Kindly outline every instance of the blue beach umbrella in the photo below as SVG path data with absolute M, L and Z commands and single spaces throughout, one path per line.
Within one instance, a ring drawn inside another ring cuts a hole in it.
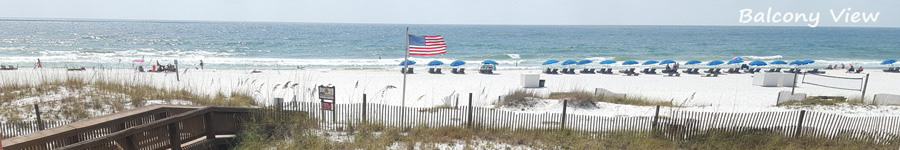
M 645 65 L 656 64 L 660 62 L 653 60 L 649 60 L 645 62 L 641 65 Z
M 430 66 L 434 66 L 443 65 L 444 63 L 440 61 L 436 60 L 434 60 L 430 62 L 426 65 Z
M 455 61 L 454 61 L 449 65 L 452 66 L 458 66 L 465 65 L 466 63 L 465 61 L 457 60 Z
M 582 61 L 578 61 L 577 64 L 577 65 L 581 65 L 588 64 L 594 62 L 591 60 L 580 60 Z
M 557 63 L 560 61 L 556 60 L 547 60 L 549 61 L 545 61 L 545 62 L 541 64 L 543 65 L 547 65 Z
M 492 60 L 486 60 L 481 63 L 483 64 L 489 64 L 498 65 L 498 63 Z
M 797 66 L 801 65 L 804 65 L 809 64 L 805 61 L 795 60 L 796 61 L 792 61 L 792 62 L 788 64 L 791 65 L 799 65 Z
M 763 66 L 768 65 L 764 62 L 759 60 L 757 60 L 750 62 L 749 65 L 756 66 Z
M 664 60 L 659 63 L 661 65 L 666 64 L 675 63 L 675 61 L 671 60 Z
M 811 64 L 815 62 L 814 60 L 804 60 L 803 62 L 806 64 Z
M 883 65 L 890 64 L 891 66 L 892 67 L 893 67 L 893 63 L 895 63 L 898 61 L 894 59 L 888 59 L 884 61 L 880 64 Z
M 687 62 L 686 61 L 685 65 L 690 65 L 702 63 L 701 61 L 696 60 L 692 60 Z
M 789 64 L 786 62 L 781 60 L 778 60 L 770 62 L 770 64 Z
M 410 65 L 413 65 L 417 62 L 410 60 L 406 60 L 408 61 L 402 62 L 398 65 L 403 66 L 407 64 Z
M 897 62 L 897 60 L 893 59 L 886 59 L 888 60 L 884 60 L 881 64 L 882 65 L 892 64 Z
M 629 60 L 630 61 L 626 61 L 621 64 L 623 65 L 631 65 L 638 64 L 638 62 L 637 61 Z
M 563 62 L 562 61 L 561 65 L 566 65 L 577 64 L 577 62 L 573 60 L 567 60 Z
M 613 60 L 612 60 L 604 60 L 599 63 L 600 64 L 613 64 L 617 62 Z
M 741 59 L 736 59 L 732 60 L 726 63 L 730 65 L 731 64 L 741 63 L 744 61 Z
M 719 65 L 724 63 L 723 61 L 719 60 L 716 60 L 712 61 L 706 64 L 709 66 Z

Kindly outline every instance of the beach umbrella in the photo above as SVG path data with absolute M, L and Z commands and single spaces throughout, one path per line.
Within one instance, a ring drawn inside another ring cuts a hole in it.
M 661 65 L 666 64 L 675 63 L 675 61 L 671 60 L 664 60 L 659 63 Z
M 594 62 L 591 60 L 580 60 L 582 61 L 578 61 L 577 64 L 578 65 L 582 65 Z
M 406 65 L 408 62 L 408 65 L 413 65 L 417 62 L 410 60 L 406 60 L 408 61 L 402 62 L 398 65 L 402 66 Z
M 739 56 L 735 57 L 731 60 L 743 60 L 743 58 Z
M 483 64 L 489 64 L 498 65 L 498 63 L 492 60 L 486 60 L 481 63 Z
M 740 59 L 736 59 L 732 60 L 726 63 L 730 65 L 731 64 L 741 63 L 744 61 Z
M 566 65 L 577 64 L 577 62 L 573 60 L 567 60 L 563 62 L 562 61 L 561 65 Z
M 805 61 L 796 60 L 788 64 L 791 65 L 799 65 L 797 66 L 801 65 L 804 65 L 809 64 Z
M 560 61 L 556 60 L 547 60 L 549 61 L 545 61 L 545 62 L 541 64 L 543 65 L 547 65 L 557 63 Z
M 803 62 L 806 64 L 811 64 L 815 62 L 814 60 L 804 60 Z
M 723 61 L 719 60 L 716 60 L 712 61 L 706 64 L 709 66 L 719 65 L 724 63 Z
M 440 61 L 436 60 L 434 60 L 430 62 L 426 65 L 430 66 L 434 66 L 443 65 L 444 63 Z
M 144 60 L 142 59 L 136 59 L 132 62 L 144 62 Z
M 638 62 L 637 61 L 629 60 L 630 61 L 626 61 L 621 64 L 623 65 L 631 65 L 638 64 Z
M 890 64 L 891 66 L 892 67 L 893 67 L 893 63 L 895 63 L 898 61 L 894 59 L 888 59 L 884 61 L 880 64 L 883 65 Z
M 757 60 L 750 62 L 749 65 L 756 66 L 763 66 L 768 65 L 764 62 L 759 60 Z
M 697 60 L 696 60 L 693 60 L 686 62 L 685 65 L 689 65 L 698 64 L 702 62 Z
M 613 64 L 617 62 L 613 60 L 612 60 L 604 60 L 599 63 L 600 64 Z
M 641 65 L 645 65 L 656 64 L 660 62 L 653 60 L 649 60 L 645 62 Z
M 789 64 L 786 62 L 781 60 L 778 60 L 770 62 L 770 64 Z
M 465 61 L 457 60 L 455 61 L 454 61 L 449 65 L 452 66 L 460 66 L 466 64 L 466 63 Z

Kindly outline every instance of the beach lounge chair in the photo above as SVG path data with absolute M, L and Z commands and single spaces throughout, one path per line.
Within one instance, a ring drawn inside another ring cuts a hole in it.
M 692 73 L 695 74 L 699 74 L 699 68 L 694 68 L 696 69 L 693 69 Z
M 457 74 L 465 74 L 464 70 L 466 69 L 464 68 L 460 68 L 454 72 L 452 73 Z
M 641 74 L 635 72 L 635 70 L 634 72 L 635 68 L 631 68 L 627 70 L 625 70 L 624 74 L 626 74 L 628 76 L 637 76 Z
M 457 68 L 452 68 L 451 71 L 451 73 L 456 74 L 458 70 Z
M 585 74 L 594 74 L 594 70 L 593 72 L 594 69 L 584 69 L 580 71 L 580 73 Z
M 711 68 L 708 70 L 703 72 L 706 73 L 713 73 L 715 69 L 716 68 Z
M 656 69 L 654 68 L 652 69 L 651 69 L 647 72 L 645 73 L 648 74 L 657 74 Z
M 793 68 L 787 71 L 784 71 L 784 73 L 794 73 L 795 71 L 795 69 Z
M 436 74 L 442 74 L 442 69 L 440 68 L 436 68 L 435 73 Z
M 890 68 L 889 68 L 885 70 L 882 71 L 886 72 L 891 72 L 893 73 L 900 72 L 900 67 L 892 67 Z
M 613 74 L 612 69 L 613 68 L 606 68 L 604 69 L 600 69 L 602 70 L 598 71 L 598 73 L 605 74 Z
M 550 74 L 551 70 L 551 68 L 548 68 L 544 70 L 543 73 L 548 74 Z
M 429 68 L 428 73 L 434 74 L 435 72 L 435 68 Z
M 770 69 L 766 71 L 764 72 L 775 72 L 775 69 Z
M 408 68 L 406 73 L 410 74 L 414 74 L 414 68 Z
M 569 70 L 568 68 L 566 72 L 563 73 L 566 74 L 575 74 L 575 70 L 574 72 L 575 69 L 569 68 Z
M 814 74 L 825 73 L 825 71 L 819 71 L 819 69 L 814 69 L 806 72 L 809 73 Z
M 648 68 L 644 68 L 644 69 L 639 72 L 641 73 L 645 73 L 649 72 L 650 69 Z
M 558 69 L 552 69 L 551 73 L 554 74 L 559 74 Z

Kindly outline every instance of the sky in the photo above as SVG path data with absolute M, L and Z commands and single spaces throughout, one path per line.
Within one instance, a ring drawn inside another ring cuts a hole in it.
M 367 0 L 167 0 L 0 0 L 0 18 L 43 18 L 96 19 L 161 20 L 282 22 L 369 23 L 406 24 L 499 24 L 522 25 L 717 25 L 740 26 L 808 26 L 807 22 L 772 23 L 740 22 L 742 9 L 751 9 L 754 13 L 767 11 L 770 6 L 776 12 L 788 12 L 819 13 L 820 18 L 818 26 L 900 27 L 900 8 L 900 1 L 894 0 L 642 0 L 391 0 L 385 1 Z M 829 10 L 839 11 L 846 8 L 851 8 L 852 12 L 880 13 L 876 22 L 861 23 L 843 22 L 834 22 Z

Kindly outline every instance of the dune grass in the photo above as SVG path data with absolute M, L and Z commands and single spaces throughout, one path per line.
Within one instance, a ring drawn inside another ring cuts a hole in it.
M 258 122 L 245 124 L 244 129 L 238 137 L 240 142 L 235 149 L 403 149 L 438 149 L 442 146 L 456 146 L 468 149 L 516 149 L 524 147 L 538 149 L 896 149 L 900 141 L 891 141 L 880 143 L 848 137 L 825 138 L 819 137 L 793 137 L 768 129 L 726 130 L 713 129 L 706 132 L 694 134 L 682 139 L 667 137 L 664 133 L 639 131 L 584 132 L 556 129 L 502 129 L 478 127 L 474 128 L 454 127 L 430 127 L 426 126 L 396 127 L 370 123 L 350 124 L 351 130 L 323 132 L 316 124 L 316 119 L 291 119 L 279 122 L 254 119 Z
M 256 101 L 246 92 L 217 93 L 213 95 L 201 94 L 185 89 L 168 89 L 155 87 L 145 83 L 116 81 L 99 79 L 92 80 L 70 77 L 65 79 L 55 80 L 45 80 L 38 83 L 28 84 L 0 84 L 0 116 L 7 121 L 21 121 L 23 116 L 29 116 L 33 114 L 32 104 L 41 104 L 44 119 L 53 120 L 60 119 L 73 121 L 144 106 L 148 100 L 183 101 L 193 105 L 224 106 L 257 106 Z M 27 98 L 38 98 L 39 100 L 26 104 L 16 101 Z M 54 94 L 63 96 L 59 98 L 46 97 Z
M 596 95 L 590 92 L 584 91 L 576 91 L 572 92 L 554 92 L 550 94 L 549 99 L 566 99 L 577 106 L 595 105 L 596 102 L 606 102 L 610 103 L 619 104 L 641 106 L 661 106 L 676 107 L 671 101 L 656 101 L 648 99 L 635 96 L 625 97 L 618 97 L 608 96 Z

